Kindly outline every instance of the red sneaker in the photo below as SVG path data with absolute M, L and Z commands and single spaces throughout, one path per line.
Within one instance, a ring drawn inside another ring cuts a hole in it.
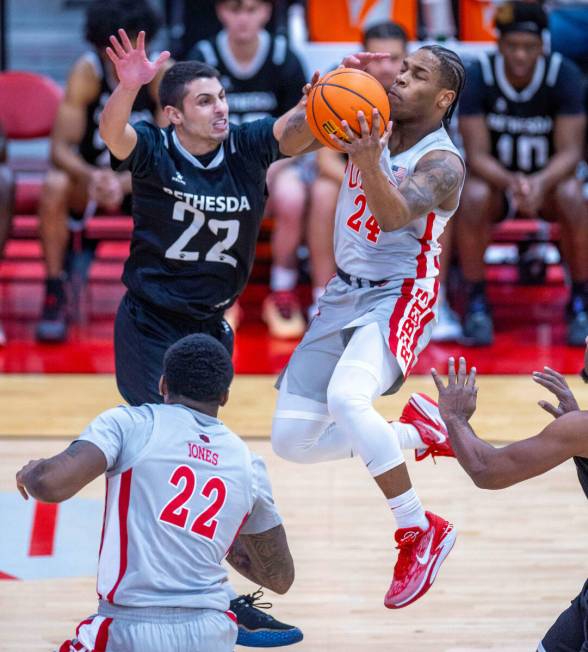
M 422 440 L 426 444 L 426 448 L 415 449 L 415 461 L 420 461 L 432 454 L 433 460 L 438 456 L 455 457 L 448 435 L 447 429 L 441 417 L 437 404 L 434 400 L 422 393 L 413 393 L 404 408 L 399 422 L 413 425 L 417 430 Z
M 384 600 L 386 608 L 395 609 L 405 607 L 417 600 L 427 592 L 435 580 L 441 564 L 450 552 L 455 542 L 456 536 L 456 531 L 451 523 L 432 513 L 425 512 L 430 525 L 428 530 L 424 531 L 419 528 L 408 528 L 398 529 L 395 534 L 395 539 L 398 544 L 399 554 L 394 570 L 392 582 Z

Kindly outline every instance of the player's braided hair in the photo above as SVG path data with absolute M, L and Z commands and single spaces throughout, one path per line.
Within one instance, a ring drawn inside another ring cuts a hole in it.
M 177 397 L 185 397 L 199 402 L 210 403 L 219 402 L 222 397 L 228 390 L 233 378 L 233 367 L 230 354 L 220 342 L 211 336 L 203 333 L 187 335 L 169 347 L 165 354 L 163 364 L 163 372 L 170 395 Z
M 449 49 L 439 45 L 426 45 L 421 48 L 428 50 L 436 57 L 439 62 L 440 83 L 442 87 L 456 92 L 455 99 L 447 110 L 443 118 L 443 124 L 448 125 L 454 112 L 465 83 L 466 72 L 463 62 L 457 53 Z

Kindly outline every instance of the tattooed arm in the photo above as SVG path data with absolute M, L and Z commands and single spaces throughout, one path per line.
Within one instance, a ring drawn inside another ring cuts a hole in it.
M 363 188 L 371 211 L 383 231 L 393 231 L 403 227 L 417 217 L 437 208 L 452 209 L 457 205 L 458 193 L 465 173 L 463 164 L 458 156 L 448 151 L 433 151 L 420 159 L 412 175 L 408 176 L 397 188 L 393 186 L 379 165 L 361 169 Z
M 85 441 L 74 441 L 65 451 L 49 459 L 32 460 L 21 469 L 16 475 L 16 485 L 22 496 L 27 500 L 29 495 L 44 502 L 57 503 L 66 500 L 74 495 L 98 476 L 105 472 L 107 465 L 106 458 L 100 449 L 92 443 Z
M 228 554 L 227 560 L 235 570 L 248 579 L 277 593 L 282 594 L 288 591 L 294 581 L 294 566 L 283 525 L 279 525 L 264 532 L 257 534 L 241 534 L 236 540 Z

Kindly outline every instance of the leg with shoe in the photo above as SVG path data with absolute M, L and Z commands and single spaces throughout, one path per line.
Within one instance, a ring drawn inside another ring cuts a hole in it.
M 492 345 L 494 337 L 494 327 L 490 307 L 486 293 L 484 254 L 491 240 L 492 225 L 504 215 L 504 194 L 480 178 L 469 175 L 466 180 L 461 197 L 460 206 L 454 218 L 460 262 L 466 285 L 466 306 L 463 321 L 463 334 L 465 343 L 476 346 Z
M 312 463 L 359 456 L 383 493 L 396 522 L 395 540 L 399 553 L 391 585 L 385 597 L 385 605 L 391 609 L 406 606 L 421 597 L 432 585 L 443 561 L 455 542 L 455 531 L 452 525 L 442 518 L 424 510 L 410 481 L 400 447 L 417 449 L 417 459 L 424 459 L 428 454 L 453 456 L 445 428 L 433 400 L 415 394 L 405 408 L 400 422 L 388 423 L 373 407 L 374 400 L 392 388 L 397 389 L 403 382 L 403 372 L 387 345 L 378 324 L 372 323 L 356 328 L 346 346 L 342 343 L 341 332 L 333 322 L 330 337 L 321 327 L 321 321 L 331 316 L 328 301 L 318 318 L 313 321 L 305 338 L 296 350 L 279 382 L 280 392 L 272 426 L 272 445 L 277 455 L 298 463 Z M 324 349 L 320 352 L 314 346 L 318 340 Z
M 82 184 L 74 184 L 72 180 L 65 172 L 51 168 L 43 185 L 39 208 L 40 234 L 46 269 L 46 285 L 41 317 L 36 330 L 36 339 L 46 342 L 60 342 L 66 340 L 68 331 L 64 263 L 70 235 L 67 222 L 70 211 L 74 211 L 82 215 L 87 201 L 87 194 Z
M 302 241 L 307 189 L 300 176 L 295 164 L 289 161 L 280 161 L 273 166 L 281 166 L 268 176 L 268 183 L 270 190 L 270 209 L 274 219 L 274 228 L 272 234 L 272 263 L 270 283 L 270 293 L 263 303 L 262 310 L 262 317 L 273 337 L 286 339 L 302 337 L 306 325 L 295 290 L 298 282 L 298 249 Z

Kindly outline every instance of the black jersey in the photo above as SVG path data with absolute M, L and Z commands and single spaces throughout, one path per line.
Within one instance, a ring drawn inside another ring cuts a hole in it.
M 579 481 L 584 492 L 588 499 L 588 458 L 582 457 L 574 457 L 574 461 L 576 465 L 577 472 Z
M 506 76 L 503 57 L 496 53 L 491 55 L 483 54 L 468 70 L 465 87 L 460 101 L 459 110 L 460 115 L 484 115 L 491 138 L 492 155 L 511 171 L 531 173 L 543 168 L 554 153 L 554 125 L 557 115 L 583 114 L 581 73 L 575 65 L 558 53 L 538 59 L 532 80 L 527 87 L 519 91 L 513 88 Z
M 108 78 L 107 72 L 103 61 L 95 52 L 88 52 L 84 56 L 91 62 L 100 81 L 100 88 L 99 93 L 95 100 L 86 107 L 86 128 L 79 146 L 79 153 L 85 161 L 92 165 L 108 166 L 110 158 L 106 146 L 99 133 L 99 120 L 105 105 L 116 86 L 116 81 Z M 156 110 L 156 103 L 152 97 L 147 86 L 142 86 L 133 105 L 129 122 L 132 124 L 142 120 L 153 122 Z
M 272 36 L 266 31 L 261 31 L 257 53 L 246 70 L 242 69 L 233 56 L 228 45 L 228 37 L 226 31 L 220 31 L 214 39 L 198 42 L 190 54 L 190 58 L 204 61 L 218 69 L 221 74 L 221 82 L 226 91 L 231 120 L 238 124 L 247 121 L 269 116 L 278 117 L 296 105 L 302 95 L 302 88 L 306 81 L 302 65 L 294 53 L 288 48 L 286 38 L 282 35 Z
M 115 170 L 130 169 L 133 176 L 133 230 L 130 255 L 125 264 L 123 282 L 133 295 L 159 309 L 194 319 L 204 319 L 220 314 L 231 305 L 244 288 L 254 262 L 256 243 L 266 200 L 265 176 L 268 166 L 280 157 L 278 143 L 273 134 L 273 119 L 269 118 L 239 126 L 231 125 L 228 139 L 220 146 L 213 160 L 206 167 L 182 146 L 173 127 L 161 129 L 147 123 L 135 125 L 139 141 L 129 158 L 122 162 L 112 159 Z

